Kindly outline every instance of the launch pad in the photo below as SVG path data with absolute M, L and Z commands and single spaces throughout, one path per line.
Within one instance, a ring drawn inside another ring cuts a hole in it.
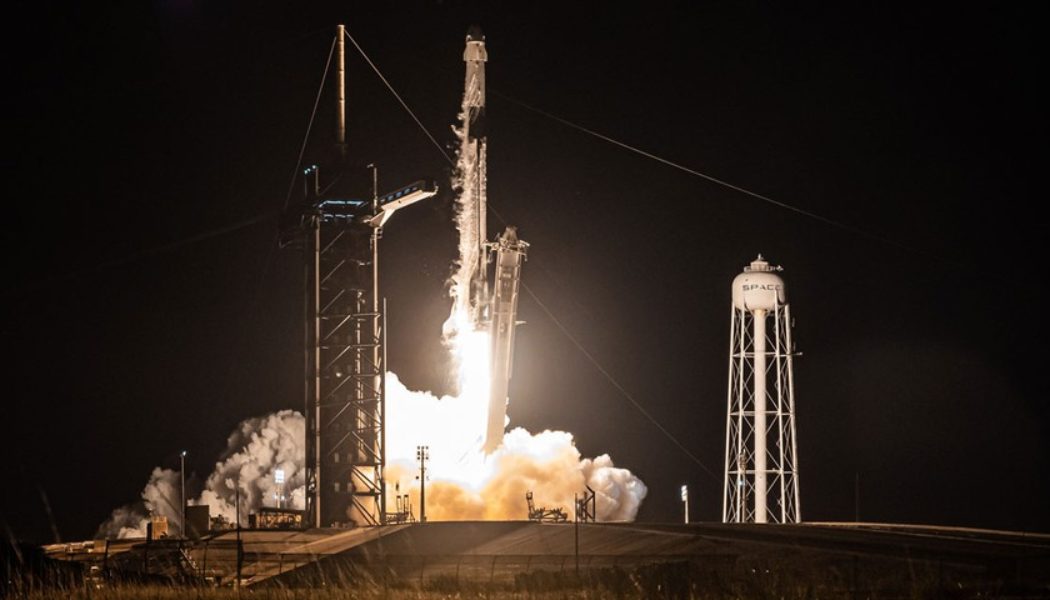
M 152 569 L 150 576 L 223 586 L 235 584 L 254 587 L 381 586 L 417 588 L 479 586 L 510 587 L 529 579 L 549 581 L 557 576 L 603 582 L 626 573 L 660 573 L 665 585 L 681 577 L 695 586 L 760 585 L 766 592 L 787 581 L 823 592 L 905 592 L 919 585 L 974 591 L 995 585 L 1000 597 L 1050 587 L 1050 535 L 957 528 L 881 524 L 827 523 L 798 525 L 701 523 L 692 525 L 580 523 L 540 523 L 525 521 L 489 521 L 481 522 L 443 522 L 350 529 L 313 529 L 302 531 L 247 530 L 217 534 L 195 542 L 86 542 L 92 546 L 57 544 L 46 548 L 51 558 L 84 562 L 86 571 L 102 577 L 145 575 L 142 569 Z

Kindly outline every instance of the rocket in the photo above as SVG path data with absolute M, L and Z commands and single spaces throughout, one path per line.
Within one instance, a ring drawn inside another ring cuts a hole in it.
M 514 335 L 517 324 L 517 309 L 521 270 L 529 244 L 518 239 L 515 228 L 509 226 L 496 242 L 487 243 L 487 142 L 485 116 L 485 66 L 488 59 L 484 36 L 477 27 L 468 31 L 463 58 L 466 66 L 464 87 L 460 159 L 460 174 L 462 178 L 461 236 L 471 244 L 462 248 L 464 265 L 469 271 L 469 302 L 471 324 L 476 331 L 488 330 L 490 337 L 490 384 L 486 429 L 483 450 L 490 454 L 502 444 L 506 421 L 509 383 L 512 371 Z M 490 285 L 490 265 L 495 254 L 494 285 Z
M 482 329 L 488 322 L 489 287 L 487 274 L 490 255 L 487 239 L 487 141 L 485 123 L 485 66 L 487 59 L 484 36 L 478 28 L 474 27 L 467 33 L 464 57 L 466 67 L 463 103 L 463 127 L 460 156 L 463 167 L 463 196 L 468 201 L 463 208 L 468 221 L 468 230 L 460 233 L 475 241 L 469 255 L 464 257 L 470 264 L 469 305 L 471 312 L 471 318 L 476 329 Z

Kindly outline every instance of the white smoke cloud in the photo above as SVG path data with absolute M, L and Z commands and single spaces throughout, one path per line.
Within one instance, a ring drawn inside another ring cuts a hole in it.
M 482 249 L 487 232 L 479 229 L 480 222 L 487 208 L 486 188 L 487 182 L 484 148 L 479 148 L 479 140 L 468 136 L 471 94 L 467 92 L 463 96 L 458 121 L 459 125 L 452 128 L 458 142 L 457 159 L 451 182 L 452 188 L 456 193 L 454 222 L 459 236 L 457 257 L 453 260 L 452 271 L 448 284 L 452 304 L 449 316 L 443 324 L 442 336 L 446 346 L 450 349 L 453 367 L 460 375 L 452 379 L 457 391 L 463 393 L 463 386 L 471 384 L 487 386 L 487 382 L 480 381 L 466 382 L 462 370 L 463 365 L 479 358 L 466 354 L 472 349 L 467 347 L 479 341 L 473 317 L 480 308 L 473 304 L 480 300 L 472 291 L 472 283 L 477 275 Z
M 197 499 L 188 499 L 189 505 L 208 505 L 212 516 L 221 516 L 231 523 L 236 522 L 238 486 L 240 490 L 241 521 L 245 524 L 248 514 L 262 507 L 276 505 L 274 474 L 277 469 L 283 469 L 285 474 L 284 495 L 287 499 L 281 506 L 299 509 L 305 508 L 304 462 L 305 418 L 296 411 L 285 410 L 262 417 L 250 418 L 240 423 L 228 439 L 226 451 L 206 481 L 204 490 Z M 109 519 L 99 527 L 98 537 L 145 537 L 148 514 L 167 517 L 173 533 L 177 531 L 181 516 L 178 506 L 181 499 L 179 472 L 157 467 L 141 493 L 142 503 L 115 509 Z
M 439 398 L 428 392 L 409 390 L 394 373 L 387 373 L 387 478 L 390 507 L 397 487 L 409 495 L 418 515 L 420 485 L 417 476 L 416 445 L 429 445 L 427 512 L 429 520 L 514 520 L 527 518 L 525 493 L 532 490 L 537 506 L 562 509 L 571 517 L 574 497 L 589 486 L 596 491 L 596 515 L 599 521 L 633 521 L 647 492 L 645 484 L 628 470 L 616 467 L 607 453 L 592 459 L 582 458 L 569 432 L 547 430 L 535 435 L 519 427 L 507 432 L 502 446 L 489 456 L 481 450 L 485 405 L 479 398 L 448 396 Z M 305 419 L 299 412 L 285 410 L 243 421 L 229 437 L 225 453 L 207 479 L 201 496 L 188 502 L 192 505 L 208 505 L 212 516 L 220 515 L 232 524 L 236 519 L 236 488 L 240 486 L 242 524 L 248 515 L 264 506 L 275 506 L 274 471 L 285 470 L 284 506 L 301 510 L 305 507 L 304 464 Z M 118 508 L 100 528 L 97 536 L 116 538 L 145 537 L 148 513 L 167 517 L 173 533 L 177 532 L 180 476 L 177 471 L 155 468 L 142 492 L 142 503 Z
M 532 491 L 537 506 L 562 509 L 571 517 L 575 493 L 582 497 L 587 485 L 596 491 L 596 517 L 602 521 L 629 521 L 634 519 L 647 491 L 645 484 L 628 470 L 616 467 L 608 454 L 592 459 L 582 459 L 571 433 L 547 430 L 535 435 L 520 427 L 507 432 L 501 447 L 488 456 L 481 449 L 487 407 L 483 397 L 467 395 L 436 397 L 428 392 L 409 390 L 392 372 L 387 377 L 388 487 L 396 485 L 409 494 L 415 507 L 419 507 L 418 463 L 416 459 L 416 445 L 429 446 L 427 494 L 427 520 L 510 520 L 527 518 L 526 492 Z
M 449 282 L 449 294 L 453 301 L 450 316 L 443 325 L 443 337 L 449 345 L 459 334 L 464 323 L 456 315 L 472 315 L 474 307 L 470 306 L 470 285 L 475 273 L 480 251 L 480 244 L 486 241 L 479 238 L 475 226 L 478 221 L 479 200 L 476 196 L 479 187 L 477 179 L 484 176 L 477 166 L 473 142 L 467 137 L 465 121 L 469 113 L 465 95 L 459 116 L 460 127 L 452 127 L 459 143 L 456 168 L 452 180 L 452 187 L 457 193 L 455 205 L 455 224 L 459 235 L 458 256 L 453 263 L 453 272 Z
M 305 472 L 304 465 L 305 419 L 299 412 L 284 410 L 273 414 L 243 421 L 228 439 L 227 449 L 224 459 L 217 463 L 214 470 L 207 480 L 201 496 L 193 504 L 210 506 L 210 514 L 221 516 L 232 523 L 236 521 L 237 505 L 237 489 L 240 488 L 241 518 L 243 523 L 249 511 L 254 511 L 264 506 L 276 506 L 278 489 L 275 483 L 275 470 L 282 469 L 285 476 L 282 495 L 288 498 L 282 506 L 301 510 L 305 508 Z
M 179 487 L 179 473 L 172 470 L 155 467 L 141 495 L 142 500 L 140 504 L 126 506 L 115 509 L 108 520 L 100 526 L 97 537 L 108 538 L 128 538 L 145 537 L 147 533 L 147 523 L 146 514 L 150 514 L 167 517 L 169 522 L 178 523 L 178 507 L 181 497 Z

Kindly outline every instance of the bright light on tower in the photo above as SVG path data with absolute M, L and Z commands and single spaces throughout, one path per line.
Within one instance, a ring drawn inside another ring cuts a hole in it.
M 689 521 L 688 486 L 686 485 L 681 485 L 681 499 L 683 503 L 684 513 L 684 523 L 688 525 Z
M 279 509 L 283 508 L 283 502 L 286 498 L 283 492 L 283 487 L 285 480 L 285 473 L 283 469 L 276 469 L 274 472 L 274 482 L 276 486 L 276 489 L 274 493 L 274 498 L 276 502 L 276 507 Z

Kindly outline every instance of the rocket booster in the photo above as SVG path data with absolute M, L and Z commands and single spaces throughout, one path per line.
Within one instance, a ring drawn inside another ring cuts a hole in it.
M 479 329 L 484 327 L 488 321 L 489 290 L 487 272 L 490 255 L 487 239 L 487 143 L 485 127 L 485 65 L 487 58 L 484 37 L 479 28 L 471 28 L 466 37 L 464 60 L 466 65 L 465 84 L 462 109 L 464 114 L 461 147 L 461 159 L 465 167 L 463 174 L 463 195 L 471 201 L 464 208 L 469 218 L 468 232 L 463 232 L 476 242 L 470 256 L 465 257 L 471 265 L 469 305 L 474 326 Z
M 529 245 L 518 239 L 515 228 L 508 227 L 495 243 L 487 243 L 487 145 L 485 115 L 485 67 L 487 56 L 484 37 L 476 27 L 467 33 L 464 54 L 466 69 L 462 110 L 462 124 L 460 153 L 461 203 L 458 223 L 460 227 L 463 277 L 461 285 L 465 286 L 469 275 L 469 290 L 460 289 L 469 295 L 468 305 L 471 323 L 475 331 L 488 331 L 490 335 L 490 384 L 487 422 L 483 450 L 490 454 L 502 444 L 506 424 L 509 382 L 511 375 L 521 269 Z M 495 253 L 495 284 L 490 287 L 490 264 Z
M 491 453 L 502 443 L 506 421 L 509 385 L 512 372 L 514 341 L 517 318 L 517 308 L 522 264 L 526 258 L 528 244 L 518 239 L 515 228 L 507 227 L 506 231 L 493 246 L 496 252 L 496 276 L 490 310 L 490 339 L 491 343 L 490 358 L 490 394 L 486 437 L 483 449 L 486 453 Z

